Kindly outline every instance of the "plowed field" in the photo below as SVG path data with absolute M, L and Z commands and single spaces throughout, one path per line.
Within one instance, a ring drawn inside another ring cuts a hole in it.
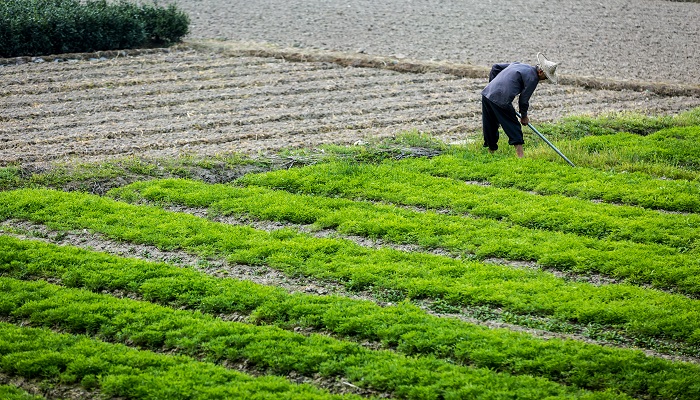
M 3 106 L 0 112 L 0 165 L 38 163 L 57 160 L 92 161 L 131 155 L 147 156 L 208 155 L 233 152 L 252 154 L 330 143 L 348 144 L 372 138 L 391 136 L 408 129 L 428 132 L 449 143 L 478 137 L 481 118 L 480 91 L 486 83 L 486 78 L 461 78 L 453 74 L 431 72 L 409 73 L 377 68 L 348 67 L 328 62 L 290 62 L 277 58 L 248 56 L 199 46 L 198 51 L 185 49 L 110 58 L 102 57 L 54 58 L 18 64 L 8 63 L 0 68 L 0 96 Z M 550 121 L 572 114 L 633 110 L 649 113 L 670 113 L 700 105 L 699 97 L 667 96 L 624 90 L 589 90 L 579 86 L 542 84 L 531 102 L 533 122 Z

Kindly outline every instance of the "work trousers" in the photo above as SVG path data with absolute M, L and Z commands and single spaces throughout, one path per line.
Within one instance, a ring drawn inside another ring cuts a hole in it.
M 520 145 L 524 144 L 522 130 L 520 122 L 512 105 L 506 108 L 501 107 L 495 104 L 482 95 L 482 121 L 484 141 L 484 146 L 494 151 L 498 149 L 499 132 L 498 129 L 500 125 L 508 137 L 510 145 Z

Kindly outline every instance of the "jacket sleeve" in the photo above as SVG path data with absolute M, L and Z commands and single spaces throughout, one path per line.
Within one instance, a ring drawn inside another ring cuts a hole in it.
M 531 80 L 525 80 L 524 84 L 525 84 L 524 90 L 520 93 L 518 101 L 519 110 L 522 117 L 526 117 L 529 107 L 529 101 L 537 86 L 539 80 L 535 80 L 529 79 Z
M 495 64 L 493 65 L 489 75 L 489 82 L 491 82 L 499 73 L 510 65 L 509 63 L 498 63 L 500 64 Z

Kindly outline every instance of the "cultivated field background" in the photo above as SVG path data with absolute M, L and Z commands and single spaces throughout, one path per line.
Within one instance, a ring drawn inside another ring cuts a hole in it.
M 192 16 L 192 37 L 263 41 L 291 46 L 308 47 L 423 59 L 447 60 L 489 66 L 495 62 L 516 61 L 536 63 L 536 52 L 544 52 L 550 59 L 562 62 L 562 73 L 613 78 L 700 84 L 697 63 L 700 56 L 700 10 L 697 3 L 676 2 L 656 0 L 565 0 L 561 1 L 539 0 L 445 0 L 438 3 L 427 0 L 399 0 L 383 1 L 361 0 L 262 0 L 256 1 L 179 0 L 175 2 Z
M 4 61 L 0 71 L 0 149 L 0 164 L 29 164 L 58 160 L 95 160 L 132 155 L 163 156 L 233 152 L 256 154 L 328 143 L 349 144 L 411 130 L 425 131 L 450 144 L 478 138 L 480 126 L 480 91 L 486 83 L 486 71 L 492 63 L 517 60 L 534 64 L 538 50 L 561 63 L 560 72 L 570 85 L 540 85 L 531 102 L 532 123 L 553 121 L 569 115 L 632 111 L 648 114 L 671 114 L 700 105 L 700 74 L 696 73 L 700 50 L 700 7 L 695 3 L 656 1 L 565 2 L 523 1 L 445 1 L 437 6 L 427 1 L 238 1 L 184 0 L 174 2 L 192 17 L 189 43 L 165 53 L 157 51 L 129 55 L 101 54 Z M 444 63 L 471 69 L 469 77 L 439 72 L 405 73 L 377 68 L 354 68 L 327 62 L 298 63 L 288 50 L 323 56 L 328 54 L 361 60 L 374 57 L 389 66 L 409 60 L 436 65 Z M 201 39 L 225 39 L 229 42 L 214 42 Z M 652 90 L 658 84 L 667 91 Z
M 35 399 L 170 398 L 423 399 L 474 398 L 698 399 L 700 395 L 700 152 L 699 3 L 659 1 L 338 1 L 334 0 L 244 1 L 184 0 L 175 3 L 192 17 L 192 31 L 185 42 L 172 48 L 0 59 L 0 399 Z M 562 85 L 541 84 L 531 102 L 531 121 L 545 124 L 579 167 L 573 169 L 528 132 L 525 159 L 515 158 L 507 145 L 494 156 L 480 148 L 480 96 L 491 63 L 517 60 L 533 63 L 538 50 L 561 63 Z M 565 118 L 613 113 L 613 118 Z M 322 144 L 355 144 L 359 146 L 318 148 Z M 393 137 L 398 140 L 361 145 L 375 139 Z M 314 152 L 286 152 L 309 147 Z

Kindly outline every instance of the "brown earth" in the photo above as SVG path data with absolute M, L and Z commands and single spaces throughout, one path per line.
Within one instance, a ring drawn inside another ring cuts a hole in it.
M 700 84 L 700 3 L 659 0 L 394 0 L 387 1 L 366 0 L 171 0 L 191 16 L 191 39 L 221 38 L 238 41 L 270 42 L 284 47 L 313 48 L 426 60 L 440 60 L 484 66 L 499 62 L 521 61 L 535 64 L 537 52 L 542 52 L 553 60 L 562 62 L 561 72 L 569 75 L 602 77 L 618 80 L 634 80 Z
M 169 157 L 187 154 L 212 155 L 234 152 L 256 154 L 329 143 L 350 144 L 413 130 L 427 132 L 450 144 L 478 139 L 481 119 L 480 97 L 489 63 L 532 53 L 541 41 L 530 38 L 556 10 L 560 13 L 546 32 L 557 32 L 543 49 L 555 60 L 564 59 L 562 85 L 541 84 L 531 102 L 531 117 L 534 124 L 570 115 L 633 111 L 649 114 L 671 114 L 700 106 L 700 82 L 696 67 L 699 44 L 698 25 L 687 22 L 699 16 L 700 3 L 630 2 L 613 1 L 594 8 L 591 2 L 574 2 L 541 8 L 541 13 L 525 13 L 521 0 L 486 9 L 481 2 L 445 2 L 438 11 L 422 0 L 394 2 L 390 5 L 366 1 L 334 2 L 303 1 L 216 2 L 208 0 L 176 1 L 193 19 L 189 42 L 175 49 L 0 60 L 0 165 L 45 163 L 49 161 L 94 161 L 127 156 Z M 674 40 L 676 58 L 641 60 L 637 47 L 643 34 L 636 31 L 620 37 L 625 25 L 616 11 L 618 6 L 658 39 L 646 43 L 644 57 L 666 50 L 667 40 Z M 485 26 L 496 21 L 498 29 L 512 28 L 506 36 L 518 38 L 519 49 L 497 41 Z M 575 57 L 573 47 L 596 44 L 593 57 Z M 625 55 L 624 68 L 604 68 L 598 62 Z M 240 41 L 195 40 L 200 37 L 229 37 Z M 606 72 L 600 77 L 585 75 L 595 69 Z M 367 48 L 361 53 L 346 51 L 361 45 Z M 597 15 L 603 21 L 596 25 L 587 18 Z M 577 12 L 588 15 L 583 21 L 572 16 Z M 618 53 L 622 41 L 628 53 Z M 653 79 L 645 72 L 658 70 Z

